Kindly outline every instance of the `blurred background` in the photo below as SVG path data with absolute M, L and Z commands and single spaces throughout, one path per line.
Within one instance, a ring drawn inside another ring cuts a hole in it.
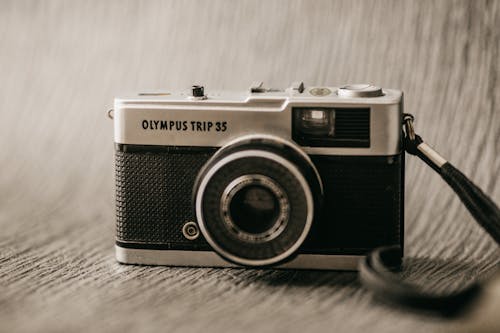
M 312 85 L 336 85 L 362 82 L 405 91 L 405 111 L 416 115 L 416 128 L 420 135 L 499 202 L 500 148 L 500 2 L 496 1 L 199 1 L 126 1 L 0 0 L 0 319 L 5 329 L 86 330 L 106 327 L 111 330 L 152 327 L 156 321 L 168 328 L 219 329 L 228 327 L 208 319 L 225 315 L 229 327 L 243 329 L 285 328 L 294 329 L 333 327 L 356 330 L 381 328 L 386 331 L 413 328 L 422 319 L 405 313 L 396 315 L 372 304 L 350 273 L 306 276 L 275 272 L 226 270 L 193 270 L 120 266 L 114 262 L 113 135 L 112 122 L 105 116 L 117 94 L 152 89 L 183 90 L 194 84 L 203 84 L 208 89 L 243 90 L 257 79 L 272 87 L 287 87 L 293 80 Z M 499 249 L 479 228 L 440 178 L 416 158 L 409 157 L 407 165 L 406 196 L 406 251 L 409 257 L 442 260 L 443 270 L 419 261 L 407 274 L 421 281 L 437 277 L 442 285 L 457 286 L 477 275 L 489 272 L 499 261 Z M 258 276 L 278 274 L 278 280 L 305 279 L 322 291 L 316 295 L 298 287 L 290 291 L 257 284 L 257 291 L 248 286 Z M 236 305 L 244 298 L 255 307 L 251 316 Z M 179 309 L 167 315 L 154 309 L 172 309 L 174 298 Z M 214 302 L 211 314 L 199 309 L 210 300 Z M 442 328 L 449 323 L 430 322 L 428 329 Z M 290 319 L 289 313 L 301 313 L 301 321 Z M 140 312 L 133 320 L 126 314 Z M 190 322 L 184 321 L 187 314 L 194 316 Z M 303 298 L 310 301 L 296 306 Z M 256 321 L 260 315 L 269 320 Z M 344 314 L 351 313 L 352 323 Z

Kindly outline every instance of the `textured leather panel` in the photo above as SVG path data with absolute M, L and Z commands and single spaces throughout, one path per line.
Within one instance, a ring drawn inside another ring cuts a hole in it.
M 399 244 L 400 240 L 401 208 L 401 161 L 399 156 L 394 158 L 376 157 L 353 157 L 311 156 L 319 171 L 325 188 L 324 202 L 322 211 L 315 220 L 310 235 L 299 252 L 312 253 L 363 253 L 376 246 L 387 244 Z M 181 229 L 186 221 L 195 221 L 191 200 L 193 184 L 199 170 L 212 155 L 214 150 L 202 150 L 182 151 L 173 149 L 162 151 L 149 152 L 141 151 L 126 152 L 116 151 L 116 196 L 117 238 L 119 242 L 162 244 L 162 248 L 171 249 L 207 249 L 208 245 L 201 235 L 196 241 L 189 241 L 183 237 Z
M 392 157 L 345 157 L 311 156 L 321 176 L 325 188 L 323 208 L 320 221 L 316 220 L 310 235 L 304 247 L 335 251 L 334 248 L 357 250 L 363 251 L 381 245 L 400 243 L 400 231 L 402 227 L 402 199 L 403 163 L 400 156 Z
M 170 247 L 180 249 L 185 247 L 208 246 L 201 235 L 197 240 L 189 241 L 182 234 L 182 227 L 185 222 L 195 221 L 194 213 L 191 202 L 192 186 L 199 170 L 212 154 L 211 150 L 206 152 L 201 151 L 189 153 L 181 152 L 139 152 L 129 153 L 117 151 L 115 163 L 116 181 L 116 191 L 117 241 L 127 242 L 165 244 Z

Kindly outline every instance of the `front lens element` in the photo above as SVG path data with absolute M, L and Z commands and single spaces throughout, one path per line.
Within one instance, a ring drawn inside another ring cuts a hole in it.
M 289 210 L 289 203 L 286 194 L 279 184 L 270 178 L 260 174 L 254 174 L 252 175 L 244 175 L 237 178 L 228 184 L 222 195 L 221 202 L 221 211 L 223 220 L 227 227 L 235 236 L 243 241 L 250 242 L 259 242 L 268 241 L 278 236 L 283 230 L 288 220 Z
M 242 189 L 234 196 L 230 205 L 230 215 L 235 225 L 245 232 L 253 234 L 258 234 L 266 231 L 271 228 L 279 214 L 279 206 L 278 201 L 272 192 L 265 188 L 260 186 L 249 186 Z

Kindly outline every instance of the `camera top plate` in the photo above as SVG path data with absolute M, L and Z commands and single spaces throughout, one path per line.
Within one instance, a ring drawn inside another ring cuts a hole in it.
M 264 88 L 261 83 L 253 83 L 249 90 L 235 91 L 205 91 L 203 86 L 195 85 L 190 89 L 183 91 L 155 91 L 126 94 L 115 99 L 115 106 L 127 105 L 150 104 L 169 106 L 193 104 L 203 108 L 232 105 L 253 110 L 257 107 L 264 111 L 283 111 L 287 104 L 309 104 L 313 103 L 324 104 L 359 104 L 364 105 L 369 104 L 386 105 L 399 103 L 402 98 L 402 91 L 394 89 L 383 89 L 367 84 L 350 84 L 339 86 L 316 86 L 306 87 L 301 83 L 293 83 L 291 87 L 284 89 Z
M 369 134 L 369 145 L 361 147 L 337 147 L 301 146 L 307 154 L 372 156 L 381 155 L 387 156 L 400 154 L 402 150 L 401 129 L 403 106 L 403 91 L 392 89 L 381 89 L 370 85 L 318 86 L 306 87 L 299 82 L 286 89 L 277 89 L 265 88 L 261 83 L 253 84 L 250 89 L 241 91 L 217 91 L 207 90 L 201 86 L 194 86 L 189 90 L 177 92 L 169 91 L 145 92 L 125 95 L 115 98 L 114 111 L 115 144 L 144 145 L 220 147 L 230 141 L 245 135 L 265 134 L 279 137 L 292 142 L 293 110 L 298 108 L 341 109 L 350 118 L 349 109 L 360 109 L 368 110 Z M 351 125 L 348 120 L 347 127 Z

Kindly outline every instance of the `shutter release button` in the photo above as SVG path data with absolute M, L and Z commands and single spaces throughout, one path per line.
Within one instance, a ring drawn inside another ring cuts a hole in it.
M 378 97 L 384 95 L 381 88 L 379 87 L 368 84 L 349 84 L 339 88 L 337 92 L 339 97 L 351 97 L 349 98 L 358 97 Z

